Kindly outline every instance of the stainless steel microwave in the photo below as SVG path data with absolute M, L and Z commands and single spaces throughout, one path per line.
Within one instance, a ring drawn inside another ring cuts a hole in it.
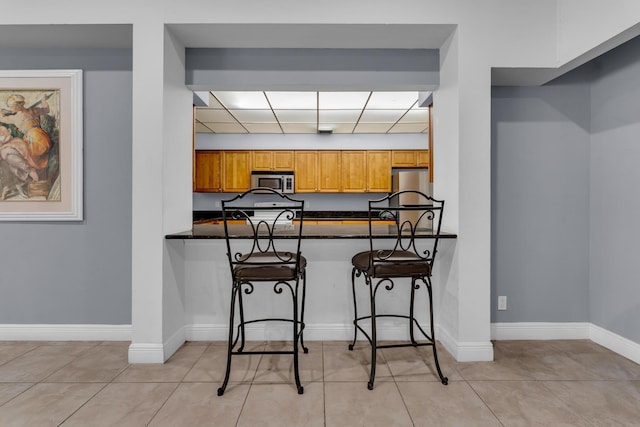
M 252 171 L 251 176 L 251 188 L 262 187 L 274 189 L 286 194 L 294 193 L 294 172 L 286 172 L 280 171 L 276 172 L 268 171 Z

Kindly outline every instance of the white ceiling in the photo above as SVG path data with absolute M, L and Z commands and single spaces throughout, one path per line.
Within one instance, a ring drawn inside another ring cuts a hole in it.
M 306 92 L 250 91 L 210 91 L 209 96 L 209 106 L 196 108 L 196 133 L 263 133 L 280 134 L 303 133 L 428 133 L 429 110 L 418 105 L 419 93 L 415 91 L 409 92 L 387 92 L 377 91 L 355 92 L 322 92 L 310 91 Z
M 453 24 L 262 24 L 234 24 L 216 23 L 212 24 L 166 24 L 167 28 L 184 47 L 239 48 L 356 48 L 439 49 L 456 28 Z M 132 24 L 54 24 L 50 25 L 0 25 L 0 48 L 132 48 Z M 640 24 L 588 52 L 557 68 L 496 68 L 492 74 L 492 85 L 541 85 L 622 43 L 640 33 Z
M 456 25 L 433 24 L 279 24 L 168 24 L 167 26 L 171 33 L 187 47 L 196 48 L 323 48 L 428 49 L 439 49 L 455 29 Z

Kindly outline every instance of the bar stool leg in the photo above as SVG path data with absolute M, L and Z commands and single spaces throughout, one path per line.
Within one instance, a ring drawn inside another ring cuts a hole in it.
M 238 295 L 239 315 L 240 320 L 239 327 L 240 338 L 241 342 L 240 341 L 240 346 L 237 351 L 242 352 L 244 348 L 245 344 L 245 326 L 244 311 L 243 302 L 242 291 L 241 287 L 242 283 L 240 283 L 237 291 Z
M 230 310 L 229 329 L 228 343 L 227 352 L 227 362 L 225 376 L 222 385 L 218 388 L 217 393 L 218 396 L 222 396 L 224 393 L 229 380 L 230 374 L 231 360 L 234 342 L 233 334 L 234 328 L 235 305 L 236 293 L 240 293 L 240 287 L 238 283 L 234 283 L 232 287 Z
M 292 295 L 293 303 L 293 348 L 294 370 L 294 375 L 298 394 L 303 394 L 304 390 L 303 386 L 301 384 L 299 374 L 298 347 L 298 341 L 300 337 L 298 330 L 299 326 L 298 309 L 298 280 L 296 280 L 295 290 Z M 300 335 L 302 332 L 300 330 Z
M 443 385 L 448 385 L 448 378 L 444 376 L 441 370 L 438 359 L 437 352 L 435 334 L 434 319 L 433 312 L 433 308 L 432 287 L 431 282 L 429 277 L 425 277 L 425 281 L 428 293 L 429 302 L 430 322 L 430 328 L 434 359 L 437 371 L 440 379 Z
M 300 343 L 304 353 L 307 354 L 309 349 L 304 345 L 304 313 L 305 309 L 306 287 L 306 269 L 302 274 L 302 294 L 301 309 L 300 322 L 301 326 L 300 337 Z
M 415 294 L 416 286 L 416 279 L 412 277 L 411 281 L 410 302 L 409 325 L 410 339 L 411 343 L 415 346 L 417 345 L 414 334 L 414 325 L 416 321 L 414 317 Z
M 352 343 L 348 347 L 349 350 L 352 351 L 356 342 L 357 336 L 358 313 L 357 306 L 356 297 L 355 284 L 356 270 L 355 266 L 352 270 L 352 290 L 354 309 L 354 337 Z
M 376 370 L 377 346 L 377 338 L 376 315 L 375 297 L 376 293 L 377 287 L 380 283 L 379 281 L 375 288 L 372 283 L 369 283 L 370 294 L 371 318 L 371 365 L 370 378 L 367 386 L 369 390 L 373 390 L 374 386 L 374 382 Z

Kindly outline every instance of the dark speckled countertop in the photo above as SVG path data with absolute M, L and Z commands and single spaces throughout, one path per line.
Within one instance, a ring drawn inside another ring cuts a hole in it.
M 369 237 L 369 231 L 368 224 L 305 224 L 302 231 L 302 239 L 360 239 Z M 225 239 L 224 226 L 220 224 L 200 224 L 194 223 L 193 229 L 164 236 L 168 239 Z M 373 233 L 376 238 L 395 238 L 397 231 L 395 225 L 373 225 Z M 298 225 L 284 225 L 276 227 L 276 234 L 283 238 L 297 238 Z M 230 225 L 231 235 L 237 238 L 247 238 L 251 236 L 251 228 L 246 225 Z M 419 238 L 434 238 L 433 230 L 425 230 L 419 233 Z M 457 238 L 456 234 L 442 232 L 440 238 Z
M 350 219 L 368 219 L 368 211 L 309 211 L 305 210 L 304 215 L 305 219 L 316 220 L 327 219 L 327 220 Z M 193 220 L 194 224 L 210 223 L 214 221 L 218 221 L 222 219 L 222 211 L 193 211 Z

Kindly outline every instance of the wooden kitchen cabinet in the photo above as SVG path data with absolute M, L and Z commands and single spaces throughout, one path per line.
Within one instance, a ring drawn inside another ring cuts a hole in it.
M 417 153 L 417 166 L 420 167 L 429 167 L 430 165 L 430 154 L 429 150 L 419 150 Z
M 318 165 L 317 158 L 317 151 L 295 151 L 294 156 L 295 189 L 295 192 L 316 192 L 317 188 Z
M 412 150 L 392 150 L 392 167 L 415 167 L 417 163 L 416 151 Z
M 250 179 L 251 169 L 251 151 L 222 151 L 222 190 L 225 192 L 243 192 L 250 189 L 251 183 Z
M 295 151 L 295 182 L 296 192 L 340 192 L 341 174 L 340 161 L 341 155 L 341 151 L 325 150 L 306 150 L 302 151 Z
M 251 151 L 251 158 L 252 170 L 261 171 L 268 171 L 272 170 L 272 151 L 261 150 L 259 151 Z
M 273 170 L 280 171 L 294 171 L 294 151 L 278 151 L 273 151 Z
M 196 150 L 195 155 L 195 162 L 194 166 L 195 170 L 194 189 L 195 192 L 218 192 L 222 191 L 221 178 L 221 151 L 200 150 Z
M 317 151 L 318 164 L 317 189 L 318 192 L 340 192 L 341 186 L 341 151 Z
M 363 150 L 356 151 L 342 151 L 341 161 L 342 177 L 342 192 L 365 192 L 367 188 L 367 152 Z
M 359 150 L 357 151 L 342 151 L 342 175 L 343 181 L 342 192 L 391 192 L 391 152 L 388 150 Z
M 251 152 L 251 160 L 252 170 L 261 171 L 294 171 L 294 152 L 290 151 L 278 150 L 274 151 L 268 150 L 256 150 Z
M 391 152 L 387 150 L 367 151 L 367 184 L 366 191 L 371 192 L 390 192 L 392 188 L 391 177 Z
M 393 150 L 391 153 L 391 163 L 392 167 L 429 167 L 429 150 Z

